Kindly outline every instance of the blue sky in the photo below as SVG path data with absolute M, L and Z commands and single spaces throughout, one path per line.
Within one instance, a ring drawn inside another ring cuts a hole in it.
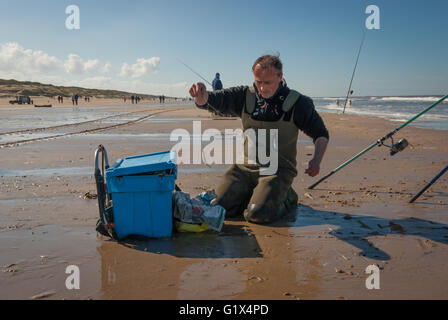
M 249 85 L 253 81 L 251 67 L 254 60 L 262 54 L 279 52 L 284 65 L 284 76 L 290 87 L 310 96 L 344 96 L 348 86 L 367 17 L 365 10 L 368 5 L 377 5 L 380 10 L 380 30 L 368 30 L 353 84 L 354 95 L 432 95 L 448 93 L 448 1 L 391 0 L 383 1 L 342 0 L 270 1 L 233 0 L 183 1 L 82 1 L 76 0 L 30 1 L 16 0 L 0 2 L 0 78 L 11 78 L 66 85 L 118 89 L 146 93 L 187 96 L 189 84 L 201 80 L 178 61 L 182 60 L 211 82 L 215 73 L 220 71 L 224 86 Z M 80 8 L 80 30 L 67 30 L 65 7 L 74 4 Z

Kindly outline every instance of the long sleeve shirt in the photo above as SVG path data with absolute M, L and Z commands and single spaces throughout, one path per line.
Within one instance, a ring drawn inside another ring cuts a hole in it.
M 246 93 L 249 88 L 248 86 L 238 86 L 218 91 L 208 92 L 208 103 L 202 106 L 197 105 L 198 108 L 205 109 L 212 111 L 218 111 L 223 114 L 241 117 L 242 112 L 248 112 L 245 110 Z M 311 98 L 305 95 L 301 95 L 293 107 L 293 120 L 297 127 L 314 141 L 321 136 L 329 139 L 329 134 L 322 119 L 315 109 L 313 101 Z M 281 84 L 279 88 L 272 98 L 266 99 L 262 98 L 258 93 L 257 98 L 256 106 L 251 115 L 252 119 L 260 121 L 278 121 L 283 115 L 282 104 L 290 89 L 285 85 Z

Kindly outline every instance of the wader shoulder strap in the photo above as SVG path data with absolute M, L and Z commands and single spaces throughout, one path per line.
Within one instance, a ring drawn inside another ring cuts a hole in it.
M 256 98 L 255 92 L 255 88 L 251 86 L 250 86 L 247 91 L 246 94 L 246 108 L 245 108 L 247 113 L 252 114 L 255 108 Z
M 282 110 L 286 113 L 291 110 L 294 105 L 298 100 L 299 99 L 301 94 L 300 93 L 296 91 L 291 89 L 284 102 L 282 108 Z

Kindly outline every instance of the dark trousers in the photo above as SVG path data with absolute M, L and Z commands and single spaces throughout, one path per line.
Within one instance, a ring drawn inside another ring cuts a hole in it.
M 296 207 L 298 199 L 297 195 L 291 187 L 295 175 L 288 170 L 279 169 L 276 175 L 263 176 L 259 174 L 259 170 L 250 168 L 243 165 L 234 164 L 225 172 L 219 184 L 216 189 L 216 193 L 218 197 L 218 203 L 226 209 L 226 217 L 230 218 L 242 215 L 248 221 L 258 223 L 267 223 L 272 222 L 282 217 L 288 210 Z

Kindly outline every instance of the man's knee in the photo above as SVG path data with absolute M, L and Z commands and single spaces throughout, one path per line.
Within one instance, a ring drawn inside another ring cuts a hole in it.
M 287 210 L 284 203 L 277 206 L 273 206 L 265 204 L 250 204 L 244 212 L 244 217 L 246 221 L 260 224 L 270 223 L 275 221 L 279 219 L 285 215 Z

